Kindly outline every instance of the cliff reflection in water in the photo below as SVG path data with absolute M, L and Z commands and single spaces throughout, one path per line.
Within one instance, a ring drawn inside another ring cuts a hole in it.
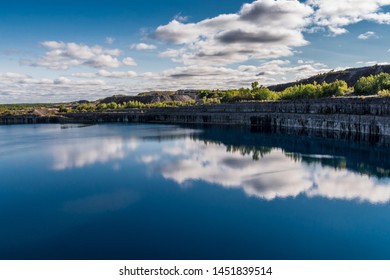
M 153 170 L 162 174 L 164 178 L 173 180 L 183 186 L 187 186 L 191 181 L 200 180 L 226 188 L 241 188 L 247 195 L 268 200 L 304 195 L 308 197 L 322 197 L 330 199 L 356 200 L 372 203 L 387 203 L 390 199 L 389 160 L 390 156 L 386 144 L 380 145 L 374 145 L 364 142 L 358 142 L 342 140 L 313 138 L 308 136 L 252 133 L 241 131 L 211 129 L 184 141 L 177 142 L 172 146 L 163 148 L 160 157 L 145 156 L 141 159 L 147 164 L 152 166 Z

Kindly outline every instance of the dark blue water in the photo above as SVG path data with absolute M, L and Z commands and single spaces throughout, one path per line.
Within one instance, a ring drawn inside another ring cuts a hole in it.
M 376 144 L 293 135 L 261 134 L 242 129 L 212 128 L 186 128 L 168 125 L 100 125 L 90 126 L 68 125 L 25 125 L 19 126 L 0 126 L 0 259 L 390 259 L 390 187 L 389 148 Z

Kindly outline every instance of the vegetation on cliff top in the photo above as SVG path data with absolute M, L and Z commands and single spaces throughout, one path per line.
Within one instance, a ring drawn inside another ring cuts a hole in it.
M 196 99 L 188 102 L 172 101 L 163 102 L 145 103 L 138 101 L 131 101 L 120 103 L 113 102 L 94 104 L 92 103 L 82 104 L 75 108 L 78 111 L 112 110 L 134 108 L 151 108 L 172 107 L 189 106 L 201 104 L 209 104 L 230 103 L 246 101 L 265 101 L 288 100 L 315 99 L 320 98 L 346 96 L 351 94 L 366 95 L 378 94 L 382 96 L 389 96 L 390 82 L 390 74 L 384 73 L 360 78 L 355 85 L 354 88 L 350 88 L 345 81 L 337 80 L 331 83 L 324 82 L 320 84 L 315 83 L 311 84 L 301 84 L 291 86 L 280 92 L 273 91 L 266 87 L 262 86 L 257 82 L 253 82 L 250 88 L 244 88 L 229 90 L 201 90 L 197 91 Z

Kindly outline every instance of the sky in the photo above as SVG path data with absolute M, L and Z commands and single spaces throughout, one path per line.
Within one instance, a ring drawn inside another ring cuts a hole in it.
M 101 0 L 97 1 L 85 0 L 45 0 L 25 1 L 15 0 L 3 2 L 0 11 L 0 103 L 59 102 L 81 100 L 95 100 L 103 97 L 121 94 L 132 95 L 142 92 L 156 90 L 201 89 L 223 89 L 249 87 L 254 80 L 265 86 L 297 80 L 332 70 L 379 64 L 387 64 L 390 59 L 390 0 L 258 0 L 254 1 L 230 0 L 169 0 Z

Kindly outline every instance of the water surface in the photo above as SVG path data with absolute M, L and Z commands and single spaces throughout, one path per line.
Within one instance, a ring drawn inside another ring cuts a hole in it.
M 112 124 L 91 126 L 73 125 L 34 125 L 0 126 L 0 259 L 390 259 L 390 186 L 389 149 L 376 144 L 303 136 L 256 133 L 243 129 L 182 127 L 169 125 L 129 125 Z

